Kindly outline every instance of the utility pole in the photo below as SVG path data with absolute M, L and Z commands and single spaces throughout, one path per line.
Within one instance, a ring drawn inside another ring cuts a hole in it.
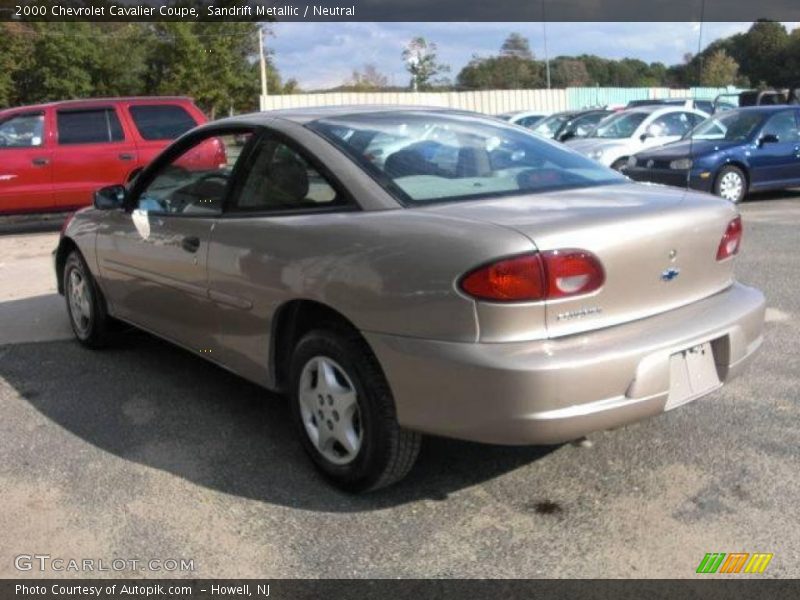
M 543 31 L 544 51 L 544 55 L 546 71 L 546 82 L 548 91 L 551 87 L 550 64 L 548 55 L 547 44 L 546 12 L 545 9 L 545 0 L 542 0 L 542 23 Z
M 266 63 L 264 51 L 263 36 L 263 26 L 259 23 L 258 32 L 259 52 L 261 87 L 261 95 L 260 106 L 261 110 L 265 110 L 265 99 L 268 93 L 266 70 Z

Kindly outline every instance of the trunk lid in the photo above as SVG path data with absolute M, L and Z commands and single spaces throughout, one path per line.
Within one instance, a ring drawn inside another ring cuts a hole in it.
M 605 271 L 605 282 L 599 290 L 589 295 L 546 301 L 546 324 L 549 337 L 567 335 L 619 324 L 667 311 L 709 296 L 730 286 L 733 278 L 733 260 L 718 262 L 716 258 L 718 247 L 728 224 L 738 214 L 733 204 L 717 197 L 665 187 L 621 184 L 491 200 L 445 204 L 426 209 L 509 227 L 526 235 L 540 251 L 573 248 L 591 251 L 600 261 Z

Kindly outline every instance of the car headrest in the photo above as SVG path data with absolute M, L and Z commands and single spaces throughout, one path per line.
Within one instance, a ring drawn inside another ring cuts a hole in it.
M 426 159 L 419 148 L 405 148 L 390 155 L 386 160 L 384 164 L 384 172 L 391 177 L 396 178 L 417 175 L 438 175 L 439 171 L 436 165 Z
M 286 159 L 275 162 L 271 166 L 269 172 L 269 179 L 273 189 L 272 192 L 284 197 L 277 199 L 281 203 L 300 203 L 306 198 L 309 192 L 309 180 L 306 167 L 297 160 Z

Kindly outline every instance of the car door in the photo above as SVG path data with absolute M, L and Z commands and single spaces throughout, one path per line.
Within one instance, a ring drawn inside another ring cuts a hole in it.
M 130 191 L 129 210 L 109 211 L 98 233 L 96 247 L 103 289 L 115 315 L 202 354 L 207 354 L 212 347 L 217 330 L 207 286 L 207 262 L 209 243 L 242 150 L 234 149 L 235 143 L 252 134 L 252 130 L 238 130 L 234 132 L 201 132 L 169 150 L 138 178 Z M 212 166 L 195 158 L 207 152 L 207 146 L 220 144 L 229 147 L 227 164 Z
M 112 105 L 74 108 L 58 108 L 55 113 L 56 129 L 56 144 L 53 151 L 53 185 L 56 202 L 62 208 L 80 207 L 91 204 L 94 191 L 104 186 L 125 183 L 137 160 L 137 149 L 135 143 L 124 130 L 116 108 Z
M 356 204 L 320 162 L 287 139 L 277 134 L 266 134 L 257 141 L 242 168 L 238 184 L 214 230 L 209 251 L 209 296 L 217 304 L 216 315 L 221 333 L 213 350 L 230 369 L 268 387 L 272 383 L 268 371 L 272 324 L 276 308 L 289 299 L 299 296 L 310 278 L 324 278 L 341 258 L 342 247 L 335 234 L 342 223 L 343 213 L 357 209 Z M 316 246 L 311 240 L 319 237 L 321 231 L 330 239 L 330 248 Z M 304 260 L 320 253 L 330 256 L 327 266 L 318 260 Z
M 755 186 L 775 186 L 784 185 L 800 179 L 800 138 L 795 109 L 788 109 L 772 115 L 765 123 L 757 139 L 755 147 L 751 152 L 750 160 L 752 181 Z M 768 136 L 774 136 L 774 141 L 770 141 Z
M 42 110 L 15 113 L 0 120 L 0 214 L 46 210 L 54 208 L 53 198 L 51 149 L 46 134 L 46 113 Z

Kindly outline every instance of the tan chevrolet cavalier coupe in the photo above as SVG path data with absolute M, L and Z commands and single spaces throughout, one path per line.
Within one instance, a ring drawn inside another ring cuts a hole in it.
M 102 346 L 117 320 L 148 330 L 271 390 L 287 393 L 301 441 L 318 468 L 334 483 L 353 492 L 375 489 L 400 480 L 412 467 L 424 433 L 497 444 L 551 444 L 655 415 L 708 394 L 739 374 L 761 343 L 765 303 L 761 292 L 734 281 L 734 266 L 743 233 L 736 207 L 726 200 L 695 192 L 637 184 L 567 148 L 491 118 L 449 110 L 388 107 L 336 107 L 253 114 L 206 124 L 181 137 L 127 187 L 104 188 L 96 194 L 94 207 L 78 211 L 66 222 L 55 256 L 58 281 L 76 337 L 87 346 Z M 205 145 L 222 143 L 226 153 L 216 169 L 199 159 Z

